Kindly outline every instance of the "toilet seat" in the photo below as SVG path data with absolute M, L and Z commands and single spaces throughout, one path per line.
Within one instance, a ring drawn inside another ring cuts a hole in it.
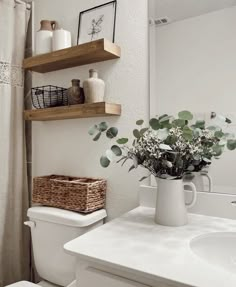
M 18 282 L 10 285 L 4 286 L 7 287 L 39 287 L 39 285 L 26 281 L 20 281 Z

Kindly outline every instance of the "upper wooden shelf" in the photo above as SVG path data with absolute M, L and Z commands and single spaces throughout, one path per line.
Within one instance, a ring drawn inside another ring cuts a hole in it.
M 43 54 L 28 58 L 24 59 L 23 64 L 24 69 L 25 69 L 41 73 L 45 73 L 68 68 L 99 62 L 113 59 L 120 58 L 121 52 L 120 47 L 113 43 L 105 39 L 101 39 L 95 41 L 64 49 L 45 54 Z
M 50 108 L 29 110 L 24 111 L 24 119 L 32 121 L 40 121 L 61 120 L 67 119 L 84 118 L 94 117 L 115 116 L 119 116 L 121 113 L 121 105 L 103 102 L 98 103 L 84 104 L 78 105 L 66 106 Z

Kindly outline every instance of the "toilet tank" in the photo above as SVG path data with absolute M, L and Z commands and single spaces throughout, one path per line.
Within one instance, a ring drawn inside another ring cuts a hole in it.
M 49 207 L 37 206 L 29 209 L 27 214 L 30 220 L 31 221 L 24 223 L 31 227 L 32 242 L 34 259 L 37 272 L 41 278 L 55 284 L 62 286 L 66 286 L 75 280 L 75 258 L 72 256 L 65 253 L 63 247 L 65 243 L 80 236 L 85 233 L 103 224 L 103 220 L 106 216 L 106 211 L 103 209 L 87 215 L 83 215 L 75 212 Z

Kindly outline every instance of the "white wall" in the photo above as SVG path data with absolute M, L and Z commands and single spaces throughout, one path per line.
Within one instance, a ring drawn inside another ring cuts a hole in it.
M 137 118 L 147 119 L 149 103 L 148 98 L 148 21 L 147 0 L 118 0 L 116 35 L 116 42 L 121 46 L 122 52 L 121 59 L 44 74 L 33 74 L 33 85 L 37 86 L 49 84 L 58 85 L 64 87 L 69 87 L 71 78 L 87 79 L 89 68 L 97 68 L 106 83 L 106 98 L 108 102 L 122 103 L 122 116 L 118 118 L 107 118 L 108 123 L 119 127 L 121 136 L 130 134 Z M 90 126 L 105 119 L 95 118 L 93 119 L 82 119 L 48 122 L 33 123 L 33 176 L 55 173 L 82 176 L 103 177 L 108 179 L 107 209 L 110 219 L 120 215 L 138 205 L 139 177 L 137 173 L 127 174 L 128 167 L 122 168 L 115 163 L 110 169 L 100 168 L 99 159 L 108 146 L 107 142 L 94 143 L 87 132 Z M 58 20 L 62 27 L 72 32 L 73 43 L 76 44 L 79 12 L 107 1 L 101 0 L 35 0 L 35 30 L 39 30 L 39 22 L 43 19 Z
M 226 9 L 181 21 L 157 28 L 156 33 L 156 95 L 151 98 L 151 111 L 152 115 L 167 113 L 174 114 L 181 110 L 187 109 L 197 113 L 215 111 L 224 114 L 229 114 L 236 115 L 236 7 Z M 228 186 L 228 191 L 235 189 L 236 183 L 235 179 L 236 175 L 235 166 L 236 152 L 227 152 L 220 161 L 215 161 L 211 169 L 215 185 L 222 186 Z

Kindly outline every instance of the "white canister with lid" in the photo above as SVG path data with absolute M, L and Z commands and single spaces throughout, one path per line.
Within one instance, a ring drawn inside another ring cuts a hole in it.
M 36 33 L 36 46 L 35 53 L 36 55 L 40 54 L 49 53 L 52 51 L 52 41 L 53 31 L 57 26 L 57 21 L 43 20 L 39 23 L 41 24 L 40 30 Z
M 71 47 L 71 34 L 70 32 L 63 29 L 57 29 L 53 31 L 52 42 L 52 50 L 54 51 L 63 49 Z

